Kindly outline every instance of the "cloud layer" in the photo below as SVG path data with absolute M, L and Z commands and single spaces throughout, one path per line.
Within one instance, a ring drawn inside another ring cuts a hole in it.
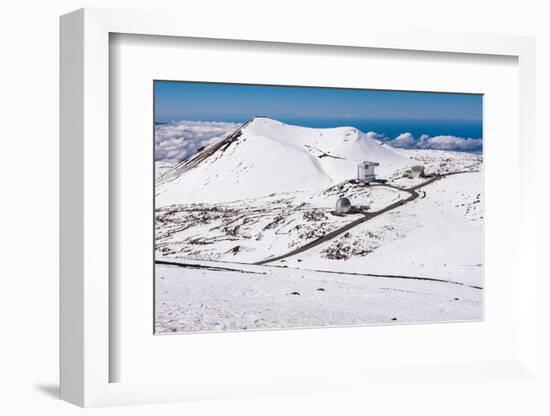
M 196 153 L 201 147 L 207 146 L 221 140 L 228 134 L 238 128 L 241 125 L 237 123 L 213 122 L 191 121 L 181 121 L 157 125 L 155 131 L 155 160 L 177 163 Z
M 240 127 L 239 123 L 197 121 L 180 121 L 157 125 L 155 139 L 155 160 L 173 163 L 177 163 L 196 153 L 199 149 L 222 140 L 228 134 Z M 445 135 L 431 137 L 425 134 L 416 139 L 411 133 L 403 133 L 392 139 L 375 132 L 368 132 L 366 137 L 387 143 L 397 148 L 410 149 L 428 149 L 452 151 L 478 152 L 482 150 L 482 140 Z
M 428 149 L 452 151 L 478 152 L 482 150 L 482 139 L 465 138 L 453 136 L 445 135 L 431 137 L 427 135 L 423 135 L 417 139 L 410 133 L 403 133 L 393 139 L 385 139 L 384 141 L 388 143 L 394 147 L 408 149 Z

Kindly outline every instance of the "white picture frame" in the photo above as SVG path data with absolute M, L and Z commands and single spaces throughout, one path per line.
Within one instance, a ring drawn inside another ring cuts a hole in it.
M 235 397 L 269 394 L 331 391 L 383 382 L 432 379 L 435 374 L 444 379 L 478 382 L 489 377 L 523 380 L 536 374 L 536 298 L 535 240 L 536 218 L 529 213 L 534 212 L 534 184 L 527 172 L 535 161 L 534 139 L 535 135 L 535 43 L 534 38 L 502 35 L 384 31 L 350 27 L 345 30 L 332 31 L 312 23 L 307 32 L 293 26 L 281 32 L 279 24 L 267 24 L 240 32 L 229 22 L 207 27 L 192 19 L 187 19 L 184 26 L 178 14 L 96 9 L 82 9 L 61 17 L 61 315 L 61 370 L 61 399 L 85 407 L 189 400 L 199 398 Z M 458 54 L 504 55 L 517 58 L 519 67 L 519 199 L 518 238 L 513 242 L 517 255 L 517 273 L 521 270 L 517 295 L 517 354 L 505 360 L 464 363 L 443 363 L 437 366 L 419 364 L 412 377 L 410 370 L 385 367 L 367 371 L 336 368 L 324 378 L 315 373 L 283 372 L 277 376 L 235 381 L 235 374 L 222 373 L 214 379 L 206 377 L 174 381 L 112 382 L 110 367 L 117 358 L 110 347 L 110 312 L 116 307 L 111 296 L 109 245 L 110 232 L 109 197 L 110 172 L 109 143 L 109 36 L 114 33 L 125 34 L 232 40 L 395 50 L 425 51 Z M 484 374 L 480 378 L 471 374 Z

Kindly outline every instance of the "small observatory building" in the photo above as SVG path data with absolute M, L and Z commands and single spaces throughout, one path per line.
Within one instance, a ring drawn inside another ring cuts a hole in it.
M 380 165 L 379 163 L 370 161 L 364 161 L 357 166 L 357 180 L 361 183 L 367 183 L 376 179 L 375 171 L 375 167 Z
M 350 201 L 348 198 L 344 197 L 340 197 L 337 201 L 335 210 L 336 214 L 344 214 L 348 213 L 352 210 L 352 206 Z

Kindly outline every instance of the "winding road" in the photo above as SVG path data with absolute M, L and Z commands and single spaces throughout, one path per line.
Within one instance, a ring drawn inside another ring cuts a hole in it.
M 363 223 L 398 207 L 406 204 L 418 198 L 421 195 L 416 191 L 444 177 L 464 173 L 470 173 L 473 171 L 459 171 L 440 174 L 435 174 L 431 176 L 425 181 L 417 185 L 410 188 L 401 188 L 393 185 L 381 184 L 369 185 L 373 187 L 386 187 L 409 193 L 409 197 L 398 201 L 389 205 L 382 209 L 372 212 L 363 212 L 364 216 L 341 227 L 327 234 L 300 247 L 281 255 L 274 257 L 270 257 L 253 264 L 262 265 L 287 258 L 306 251 L 323 243 L 329 241 L 338 236 Z M 422 197 L 424 199 L 425 192 Z

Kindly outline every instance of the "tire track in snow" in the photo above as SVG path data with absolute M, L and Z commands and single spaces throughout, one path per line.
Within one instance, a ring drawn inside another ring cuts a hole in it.
M 462 282 L 452 280 L 435 278 L 430 277 L 393 274 L 362 273 L 354 272 L 343 272 L 315 269 L 302 269 L 276 265 L 262 265 L 266 267 L 284 269 L 298 271 L 310 271 L 318 273 L 324 273 L 342 275 L 379 278 L 413 280 L 450 284 L 467 287 L 474 289 L 482 290 L 484 287 L 473 285 L 469 285 Z M 203 269 L 211 271 L 226 271 L 250 274 L 256 274 L 265 275 L 268 273 L 264 272 L 240 269 L 218 266 L 213 266 L 195 263 L 182 263 L 174 261 L 155 260 L 156 264 L 196 269 Z M 243 263 L 233 263 L 235 264 L 247 266 L 255 266 L 255 264 Z

